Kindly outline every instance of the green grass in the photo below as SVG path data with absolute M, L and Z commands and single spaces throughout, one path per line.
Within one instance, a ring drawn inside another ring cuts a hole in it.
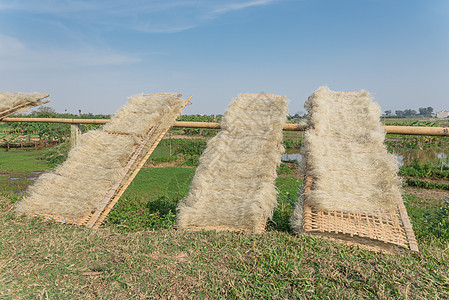
M 0 192 L 7 193 L 13 192 L 20 193 L 24 192 L 29 185 L 32 184 L 34 179 L 39 176 L 40 173 L 51 167 L 47 162 L 41 159 L 42 155 L 47 151 L 46 149 L 38 150 L 11 149 L 8 151 L 0 151 Z
M 107 223 L 116 226 L 120 232 L 135 231 L 145 229 L 152 229 L 171 228 L 175 223 L 175 216 L 176 206 L 179 200 L 183 198 L 188 192 L 190 183 L 193 177 L 195 170 L 190 168 L 170 167 L 166 168 L 156 168 L 142 169 L 133 181 L 123 196 L 110 213 L 107 219 Z
M 170 228 L 175 225 L 176 211 L 177 202 L 188 194 L 190 183 L 194 176 L 195 170 L 190 168 L 172 167 L 165 168 L 151 168 L 141 170 L 128 189 L 109 215 L 106 223 L 115 226 L 121 232 L 137 231 L 144 229 L 152 229 Z M 299 187 L 302 183 L 302 179 L 292 176 L 280 177 L 276 179 L 276 186 L 279 192 L 278 199 L 279 204 L 273 213 L 273 219 L 269 222 L 268 229 L 272 230 L 289 231 L 289 218 L 293 210 L 298 194 Z
M 290 217 L 295 207 L 298 198 L 298 194 L 300 187 L 302 184 L 302 179 L 292 176 L 287 177 L 278 177 L 276 180 L 276 187 L 279 193 L 278 192 L 277 200 L 278 204 L 276 208 L 274 209 L 272 219 L 268 221 L 267 230 L 272 231 L 279 231 L 290 232 L 289 220 L 290 222 Z
M 125 197 L 130 196 L 152 198 L 156 198 L 164 195 L 171 198 L 183 195 L 188 191 L 190 183 L 196 170 L 190 168 L 168 167 L 166 168 L 156 168 L 142 169 L 133 181 L 124 195 Z
M 449 264 L 448 244 L 443 247 L 436 247 L 429 243 L 421 243 L 421 254 L 406 253 L 402 256 L 374 253 L 320 239 L 304 236 L 295 236 L 284 232 L 272 231 L 260 235 L 222 232 L 191 232 L 180 230 L 163 230 L 120 233 L 113 227 L 104 227 L 99 230 L 90 230 L 86 228 L 45 222 L 36 218 L 14 217 L 11 212 L 12 200 L 1 197 L 0 202 L 0 262 L 0 298 L 13 299 L 21 298 L 78 299 L 92 298 L 105 299 L 134 299 L 167 297 L 182 298 L 218 298 L 323 299 L 358 299 L 362 298 L 395 299 L 414 299 L 449 298 L 448 268 Z
M 158 145 L 153 152 L 150 157 L 150 160 L 153 159 L 157 158 L 170 156 L 170 148 L 171 147 L 167 146 Z M 172 154 L 173 156 L 173 153 Z
M 414 195 L 406 194 L 403 196 L 403 200 L 406 207 L 408 215 L 412 222 L 414 232 L 417 237 L 423 241 L 428 241 L 433 239 L 429 232 L 426 228 L 426 223 L 425 216 L 426 212 L 432 212 L 436 210 L 435 202 L 432 206 L 426 201 Z
M 51 166 L 45 161 L 41 159 L 43 155 L 48 149 L 34 150 L 11 149 L 8 151 L 0 150 L 0 170 L 5 171 L 33 171 L 47 169 Z
M 449 295 L 449 240 L 430 232 L 425 216 L 427 211 L 436 216 L 441 203 L 437 201 L 428 201 L 412 195 L 404 195 L 404 200 L 420 246 L 420 254 L 407 252 L 403 255 L 391 255 L 375 253 L 312 237 L 291 235 L 287 224 L 302 181 L 295 176 L 279 177 L 276 181 L 279 203 L 265 234 L 194 232 L 173 229 L 176 203 L 186 194 L 195 170 L 191 168 L 170 167 L 143 169 L 111 213 L 106 224 L 98 230 L 47 222 L 37 218 L 18 217 L 13 214 L 13 203 L 19 199 L 15 193 L 4 193 L 0 201 L 0 299 L 92 299 L 183 298 L 358 299 L 362 298 L 375 299 L 447 299 Z M 20 164 L 24 169 L 36 163 L 41 154 L 25 155 Z M 159 148 L 160 157 L 166 156 L 167 148 Z
M 200 156 L 204 150 L 206 145 L 206 141 L 202 139 L 173 139 L 169 140 L 164 140 L 157 146 L 155 150 L 150 157 L 149 162 L 153 164 L 157 164 L 161 163 L 178 161 L 177 165 L 196 166 L 198 165 Z

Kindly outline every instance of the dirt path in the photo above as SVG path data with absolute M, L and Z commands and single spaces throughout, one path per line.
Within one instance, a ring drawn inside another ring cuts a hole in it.
M 421 205 L 425 207 L 425 206 L 430 207 L 439 207 L 442 203 L 444 197 L 449 197 L 449 191 L 440 190 L 436 189 L 427 189 L 412 187 L 407 186 L 403 189 L 405 194 L 408 194 L 413 195 L 421 199 L 423 199 Z

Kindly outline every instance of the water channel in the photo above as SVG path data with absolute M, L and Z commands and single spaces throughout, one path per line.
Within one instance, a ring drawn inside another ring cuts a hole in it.
M 441 164 L 444 166 L 449 167 L 449 148 L 445 149 L 440 148 L 438 149 L 417 150 L 401 151 L 394 152 L 397 158 L 399 166 L 407 165 L 413 162 L 425 163 L 430 162 L 434 164 Z M 300 154 L 298 149 L 287 149 L 285 154 L 282 155 L 281 160 L 284 162 L 295 160 L 300 163 L 304 157 Z

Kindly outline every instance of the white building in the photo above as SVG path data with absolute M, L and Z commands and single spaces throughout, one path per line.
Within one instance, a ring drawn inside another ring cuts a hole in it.
M 446 110 L 438 112 L 436 116 L 438 116 L 436 117 L 442 119 L 445 118 L 449 118 L 449 111 L 444 111 Z

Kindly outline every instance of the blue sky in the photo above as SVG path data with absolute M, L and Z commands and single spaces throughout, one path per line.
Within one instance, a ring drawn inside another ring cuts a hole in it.
M 384 110 L 433 106 L 435 110 L 449 109 L 449 0 L 234 0 L 226 1 L 204 0 L 98 0 L 0 0 L 0 91 L 13 91 L 51 93 L 52 105 L 57 111 L 104 113 L 113 113 L 126 102 L 127 97 L 139 93 L 166 92 L 179 92 L 186 96 L 193 95 L 192 103 L 184 113 L 223 113 L 233 97 L 240 93 L 273 93 L 287 96 L 290 100 L 290 113 L 304 111 L 303 105 L 308 96 L 321 85 L 326 85 L 335 90 L 353 91 L 363 89 L 369 90 Z

